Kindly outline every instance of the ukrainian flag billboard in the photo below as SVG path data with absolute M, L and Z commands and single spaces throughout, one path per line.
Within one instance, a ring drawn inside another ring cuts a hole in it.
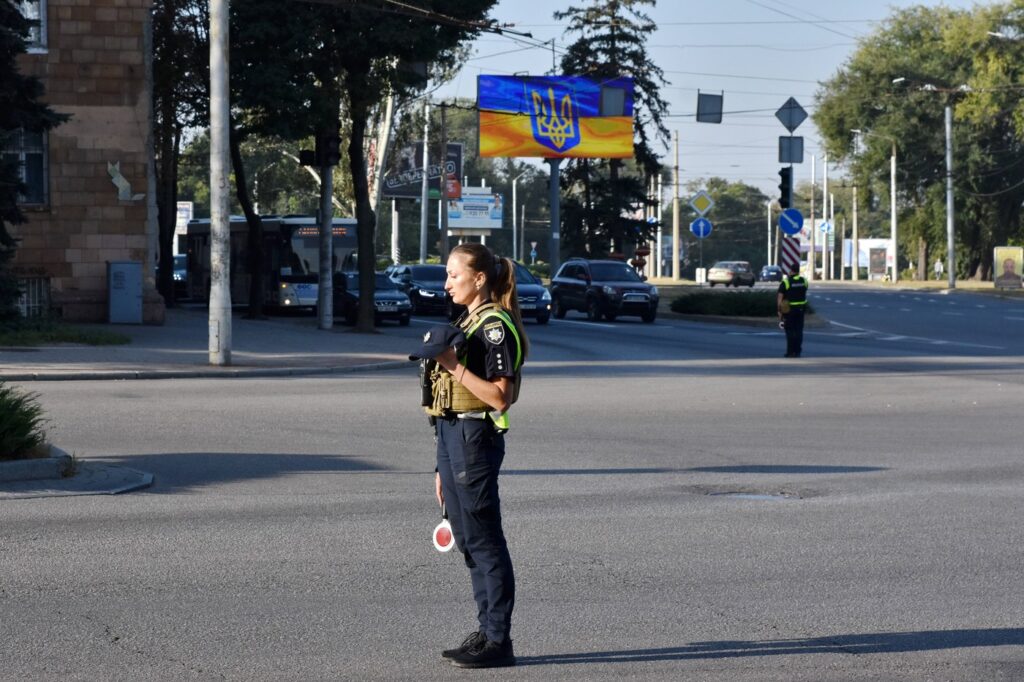
M 589 78 L 568 76 L 543 76 L 533 77 L 480 75 L 478 79 L 479 154 L 483 157 L 608 158 L 629 158 L 633 156 L 633 83 L 631 78 L 624 77 L 598 81 Z

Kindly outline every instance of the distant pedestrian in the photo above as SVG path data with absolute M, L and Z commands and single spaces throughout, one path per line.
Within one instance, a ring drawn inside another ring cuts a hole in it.
M 780 320 L 784 327 L 787 343 L 785 358 L 801 357 L 805 309 L 807 301 L 807 294 L 808 286 L 805 278 L 800 275 L 799 263 L 794 263 L 790 269 L 790 274 L 784 276 L 779 286 L 777 296 L 777 307 Z
M 941 259 L 937 258 L 935 262 L 934 266 L 935 280 L 941 280 L 944 273 L 944 266 Z

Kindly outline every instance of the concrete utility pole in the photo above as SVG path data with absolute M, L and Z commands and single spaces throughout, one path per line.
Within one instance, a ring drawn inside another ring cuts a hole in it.
M 663 235 L 662 212 L 663 214 L 663 198 L 662 175 L 659 170 L 657 181 L 657 195 L 658 199 L 657 210 L 657 218 L 658 224 L 656 242 L 655 276 L 659 278 L 663 276 L 662 267 Z
M 811 155 L 811 186 L 810 193 L 809 234 L 810 232 L 808 259 L 808 268 L 807 277 L 808 281 L 814 281 L 815 277 L 815 247 L 817 229 L 815 223 L 815 200 L 816 178 L 816 157 Z
M 400 261 L 399 230 L 399 215 L 397 207 L 396 200 L 392 198 L 391 203 L 391 225 L 392 229 L 391 236 L 391 258 L 393 263 L 397 265 Z
M 428 221 L 428 212 L 429 190 L 428 186 L 429 164 L 429 102 L 424 100 L 424 125 L 423 144 L 422 163 L 421 212 L 419 264 L 425 264 L 427 259 Z
M 318 328 L 322 330 L 330 330 L 333 326 L 333 208 L 331 200 L 333 193 L 333 168 L 326 162 L 328 133 L 325 131 L 323 135 L 325 142 L 323 146 L 325 159 L 321 159 L 321 184 L 319 234 L 319 268 L 318 291 Z
M 675 156 L 673 176 L 674 191 L 673 196 L 673 230 L 672 253 L 672 280 L 679 281 L 681 277 L 679 264 L 680 254 L 680 212 L 679 189 L 679 144 L 678 131 L 674 131 L 674 150 Z
M 449 244 L 448 229 L 449 223 L 448 208 L 449 194 L 448 196 L 447 147 L 446 108 L 443 102 L 440 106 L 441 177 L 439 183 L 441 196 L 440 201 L 440 219 L 439 223 L 440 237 L 440 257 L 441 263 L 446 263 L 449 251 Z
M 954 202 L 953 185 L 953 159 L 952 136 L 952 108 L 948 103 L 945 108 L 946 165 L 947 174 L 946 195 L 947 221 L 947 259 L 948 287 L 951 289 L 956 287 L 955 264 Z
M 211 275 L 209 309 L 209 364 L 223 366 L 231 364 L 232 319 L 231 315 L 230 264 L 229 170 L 230 166 L 229 143 L 229 0 L 210 0 L 210 98 L 211 234 Z
M 560 264 L 560 195 L 559 178 L 560 158 L 546 159 L 550 166 L 550 178 L 549 195 L 551 222 L 550 259 L 550 277 L 554 277 Z
M 896 198 L 896 142 L 892 139 L 892 150 L 890 162 L 890 216 L 891 238 L 893 253 L 893 259 L 891 279 L 894 283 L 898 281 L 898 258 L 897 225 Z
M 852 242 L 852 250 L 853 254 L 852 271 L 852 280 L 859 281 L 859 243 L 858 220 L 858 201 L 857 186 L 853 185 Z
M 826 152 L 823 156 L 822 172 L 823 178 L 822 203 L 822 215 L 823 221 L 828 221 L 829 214 L 828 173 L 828 157 Z M 828 280 L 827 271 L 827 233 L 822 233 L 822 281 Z

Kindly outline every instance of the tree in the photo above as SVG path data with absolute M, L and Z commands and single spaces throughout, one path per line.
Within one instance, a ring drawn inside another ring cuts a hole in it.
M 731 182 L 719 177 L 712 177 L 705 180 L 697 180 L 687 183 L 687 191 L 692 194 L 703 188 L 716 203 L 708 216 L 714 227 L 712 234 L 700 241 L 688 230 L 682 235 L 681 242 L 686 263 L 685 272 L 690 273 L 702 263 L 705 269 L 718 260 L 746 260 L 756 269 L 765 263 L 766 248 L 765 209 L 768 198 L 762 191 L 745 183 Z M 683 225 L 687 225 L 698 216 L 689 206 L 685 206 L 682 219 Z
M 897 182 L 902 244 L 930 244 L 934 254 L 945 255 L 945 166 L 944 105 L 953 106 L 954 181 L 956 205 L 959 276 L 988 279 L 992 268 L 992 247 L 1021 238 L 1021 206 L 1024 196 L 1024 46 L 1017 42 L 996 40 L 989 34 L 995 27 L 1009 35 L 1020 35 L 1024 27 L 1024 8 L 1017 3 L 962 10 L 919 6 L 896 12 L 864 41 L 847 63 L 819 91 L 819 106 L 814 116 L 832 159 L 852 159 L 851 167 L 859 187 L 872 187 L 871 180 L 887 174 L 891 140 L 896 141 L 899 155 Z M 867 131 L 864 153 L 853 157 L 851 128 Z M 931 261 L 925 249 L 918 245 L 917 261 Z
M 48 131 L 70 117 L 57 113 L 40 101 L 44 85 L 36 78 L 19 73 L 16 58 L 26 52 L 26 39 L 31 25 L 13 2 L 0 2 L 0 151 L 8 146 L 13 138 L 23 131 L 38 132 Z M 18 205 L 19 196 L 26 190 L 20 178 L 19 160 L 0 155 L 0 320 L 9 319 L 17 315 L 16 303 L 20 294 L 17 282 L 9 266 L 18 242 L 7 229 L 7 225 L 24 224 L 25 218 Z
M 167 305 L 174 305 L 173 266 L 173 241 L 177 218 L 179 167 L 183 135 L 187 129 L 204 125 L 208 112 L 208 13 L 206 0 L 155 0 L 153 7 L 153 86 L 154 144 L 157 190 L 159 260 L 157 288 L 164 298 Z
M 592 5 L 555 12 L 555 19 L 569 19 L 566 33 L 579 35 L 577 39 L 568 49 L 561 63 L 563 73 L 600 79 L 624 76 L 632 77 L 634 85 L 634 165 L 628 169 L 620 159 L 584 159 L 570 163 L 562 178 L 562 187 L 583 196 L 569 202 L 568 223 L 563 237 L 567 244 L 585 243 L 593 254 L 605 251 L 613 244 L 620 250 L 626 243 L 647 238 L 651 227 L 637 216 L 647 201 L 646 190 L 650 177 L 661 171 L 658 156 L 653 149 L 651 136 L 665 144 L 668 139 L 668 131 L 663 122 L 669 106 L 660 96 L 659 88 L 666 83 L 661 69 L 648 57 L 645 45 L 647 36 L 657 27 L 641 9 L 644 5 L 655 6 L 655 0 L 596 0 Z M 574 235 L 573 231 L 583 231 L 583 236 Z
M 495 0 L 468 0 L 455 4 L 439 0 L 401 7 L 387 2 L 368 2 L 357 5 L 324 5 L 257 0 L 232 6 L 238 49 L 232 54 L 243 66 L 239 71 L 239 101 L 247 128 L 289 139 L 306 136 L 338 121 L 340 109 L 346 119 L 348 135 L 346 153 L 353 189 L 358 237 L 360 291 L 373 292 L 375 222 L 365 159 L 367 123 L 376 106 L 390 94 L 403 96 L 425 85 L 423 78 L 405 65 L 428 60 L 436 71 L 450 68 L 463 54 L 459 46 L 487 25 L 481 22 Z M 357 331 L 372 331 L 374 313 L 372 296 L 361 296 Z

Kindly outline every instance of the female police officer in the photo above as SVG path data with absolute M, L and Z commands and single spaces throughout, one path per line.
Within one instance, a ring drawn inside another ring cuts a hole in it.
M 504 455 L 504 434 L 509 425 L 507 412 L 518 393 L 519 368 L 529 349 L 519 311 L 512 260 L 495 257 L 487 247 L 477 243 L 465 243 L 453 249 L 447 263 L 446 289 L 455 304 L 466 306 L 466 311 L 454 324 L 464 331 L 467 343 L 461 356 L 451 348 L 434 358 L 440 368 L 433 375 L 434 402 L 433 407 L 437 431 L 437 469 L 435 491 L 439 502 L 446 505 L 457 546 L 461 549 L 470 572 L 479 626 L 459 647 L 441 653 L 457 667 L 478 668 L 509 666 L 515 663 L 510 633 L 515 594 L 514 573 L 501 523 L 498 476 Z

